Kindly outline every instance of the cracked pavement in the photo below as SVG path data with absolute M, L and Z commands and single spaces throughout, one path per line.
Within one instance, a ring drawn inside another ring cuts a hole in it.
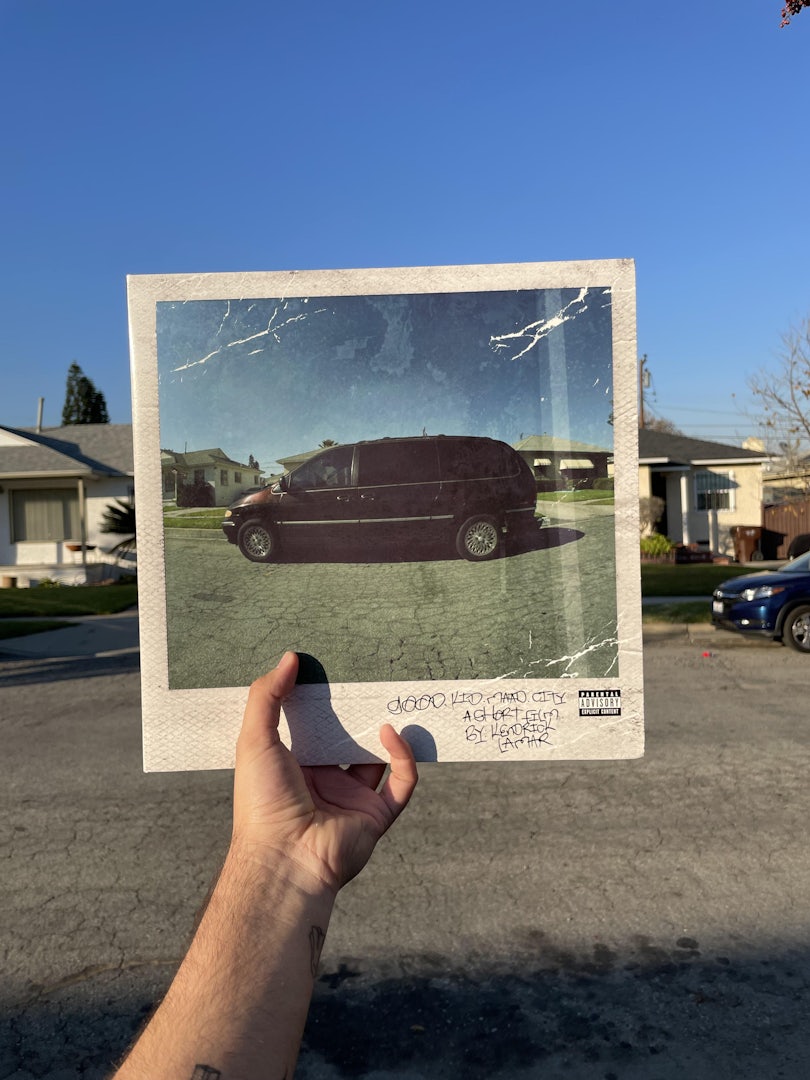
M 603 676 L 615 671 L 617 644 L 612 506 L 569 504 L 553 511 L 561 516 L 528 541 L 512 541 L 509 556 L 476 565 L 442 550 L 416 554 L 409 561 L 365 560 L 369 553 L 331 554 L 330 561 L 307 561 L 294 551 L 272 564 L 251 563 L 220 535 L 189 537 L 184 530 L 166 530 L 167 625 L 171 689 L 247 685 L 265 670 L 269 659 L 289 648 L 318 658 L 331 682 L 459 679 Z
M 682 637 L 650 636 L 645 645 L 648 749 L 645 759 L 627 762 L 424 765 L 414 801 L 361 876 L 341 893 L 328 936 L 297 1075 L 303 1080 L 415 1080 L 422 1077 L 578 1080 L 797 1080 L 810 1074 L 807 816 L 810 754 L 806 715 L 807 659 L 769 642 L 742 643 L 720 633 L 710 648 Z M 56 665 L 27 660 L 0 661 L 0 708 L 5 782 L 1 796 L 0 1080 L 103 1080 L 167 985 L 228 842 L 231 776 L 227 773 L 141 774 L 138 675 L 127 657 Z

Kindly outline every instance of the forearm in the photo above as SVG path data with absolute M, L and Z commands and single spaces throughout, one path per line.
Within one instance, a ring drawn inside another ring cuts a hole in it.
M 302 873 L 296 865 L 279 855 L 259 864 L 242 850 L 232 847 L 188 952 L 164 1000 L 124 1064 L 115 1075 L 115 1080 L 274 1080 L 292 1079 L 321 948 L 333 906 L 334 894 Z

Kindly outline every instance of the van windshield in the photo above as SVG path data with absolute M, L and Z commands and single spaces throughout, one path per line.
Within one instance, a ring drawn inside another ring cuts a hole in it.
M 316 456 L 293 471 L 289 476 L 288 489 L 292 492 L 307 490 L 314 490 L 331 487 L 345 487 L 351 485 L 351 474 L 353 445 L 334 448 Z

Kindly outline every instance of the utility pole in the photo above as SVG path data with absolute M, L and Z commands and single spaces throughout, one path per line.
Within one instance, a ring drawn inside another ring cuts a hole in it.
M 644 354 L 639 361 L 639 427 L 644 429 L 645 425 L 644 394 L 644 390 L 650 387 L 650 375 L 649 371 L 646 367 L 647 361 L 647 354 Z

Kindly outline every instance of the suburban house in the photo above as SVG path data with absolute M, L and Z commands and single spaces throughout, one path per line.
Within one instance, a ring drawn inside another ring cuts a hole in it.
M 117 577 L 134 569 L 133 557 L 119 558 L 110 551 L 124 537 L 100 532 L 104 511 L 118 499 L 126 501 L 133 497 L 133 448 L 131 424 L 94 424 L 38 429 L 19 429 L 0 425 L 0 578 L 5 586 L 27 587 L 45 579 L 77 584 Z
M 761 527 L 762 516 L 763 466 L 770 456 L 761 451 L 728 446 L 641 427 L 639 431 L 639 482 L 641 499 L 656 497 L 663 501 L 663 513 L 654 530 L 678 544 L 692 546 L 721 555 L 733 556 L 736 550 L 732 530 L 735 526 Z
M 562 490 L 572 487 L 593 487 L 595 480 L 612 476 L 613 452 L 604 448 L 567 439 L 545 436 L 528 436 L 513 444 L 513 448 L 521 455 L 533 471 L 540 491 Z
M 230 459 L 219 447 L 197 451 L 180 453 L 169 450 L 161 450 L 162 491 L 164 501 L 178 502 L 178 495 L 183 485 L 193 485 L 199 489 L 204 485 L 207 489 L 207 502 L 201 501 L 198 497 L 193 500 L 196 505 L 227 506 L 242 494 L 246 489 L 263 485 L 262 474 L 257 463 L 247 465 Z

